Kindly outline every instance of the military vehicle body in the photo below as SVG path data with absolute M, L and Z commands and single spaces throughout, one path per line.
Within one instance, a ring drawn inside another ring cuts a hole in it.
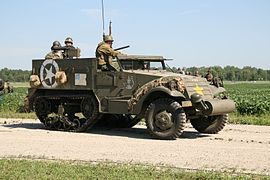
M 138 123 L 141 119 L 145 119 L 146 125 L 149 132 L 153 137 L 160 139 L 174 139 L 179 137 L 183 132 L 186 121 L 189 120 L 195 129 L 200 132 L 209 133 L 216 133 L 223 129 L 228 118 L 228 113 L 234 110 L 235 106 L 234 102 L 228 98 L 224 88 L 211 85 L 203 78 L 178 74 L 166 71 L 165 60 L 162 56 L 131 56 L 125 55 L 118 57 L 118 60 L 114 63 L 118 65 L 118 70 L 112 71 L 102 71 L 97 68 L 97 62 L 96 58 L 87 58 L 48 60 L 41 59 L 32 61 L 32 74 L 30 80 L 30 86 L 28 95 L 31 109 L 35 111 L 36 115 L 47 129 L 74 131 L 85 131 L 97 123 L 114 125 L 114 127 L 131 127 Z M 155 64 L 161 64 L 157 68 Z

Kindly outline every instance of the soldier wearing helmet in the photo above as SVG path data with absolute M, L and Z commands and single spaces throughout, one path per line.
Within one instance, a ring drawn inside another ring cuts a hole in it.
M 71 37 L 67 37 L 64 42 L 66 46 L 64 47 L 68 47 L 76 49 L 75 48 L 73 45 L 73 39 Z
M 63 59 L 63 55 L 61 50 L 55 50 L 55 48 L 60 48 L 61 46 L 60 42 L 58 41 L 54 41 L 52 46 L 51 48 L 51 52 L 48 53 L 45 57 L 45 59 Z
M 120 54 L 121 54 L 120 52 L 113 50 L 112 46 L 113 42 L 113 37 L 110 35 L 106 35 L 105 37 L 104 35 L 104 40 L 100 43 L 98 45 L 96 49 L 96 56 L 98 63 L 98 69 L 100 69 L 106 71 L 114 69 L 112 66 L 112 59 L 116 57 Z
M 210 69 L 208 69 L 206 76 L 205 74 L 205 78 L 206 78 L 208 82 L 212 82 L 213 78 L 213 76 Z
M 64 58 L 72 58 L 75 56 L 70 56 L 70 53 L 68 52 L 72 51 L 74 52 L 74 51 L 78 52 L 76 53 L 76 57 L 80 57 L 80 50 L 79 48 L 75 48 L 73 45 L 73 39 L 71 37 L 67 37 L 64 42 L 65 44 L 64 48 L 63 46 L 64 51 L 63 56 L 64 54 Z

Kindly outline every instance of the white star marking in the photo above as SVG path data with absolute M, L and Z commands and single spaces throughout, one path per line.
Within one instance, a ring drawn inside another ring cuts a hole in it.
M 52 65 L 49 70 L 46 68 L 45 67 L 46 73 L 46 75 L 45 80 L 49 79 L 51 85 L 52 83 L 52 79 L 55 75 L 52 71 Z

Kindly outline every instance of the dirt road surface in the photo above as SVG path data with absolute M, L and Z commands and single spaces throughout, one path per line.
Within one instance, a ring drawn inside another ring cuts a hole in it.
M 85 133 L 76 133 L 52 131 L 45 130 L 42 124 L 37 120 L 24 120 L 0 119 L 0 157 L 22 157 L 69 160 L 94 161 L 104 161 L 138 163 L 160 166 L 164 165 L 173 167 L 191 169 L 200 169 L 230 171 L 254 173 L 266 174 L 270 175 L 270 127 L 264 126 L 238 125 L 227 125 L 223 131 L 215 135 L 203 134 L 197 133 L 189 124 L 182 136 L 183 137 L 173 141 L 155 140 L 150 138 L 146 130 L 145 126 L 136 126 L 130 129 L 93 129 Z

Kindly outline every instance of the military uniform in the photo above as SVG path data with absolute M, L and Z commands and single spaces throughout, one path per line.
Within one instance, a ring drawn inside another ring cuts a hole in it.
M 205 76 L 205 77 L 207 80 L 207 81 L 211 82 L 213 80 L 213 76 L 211 72 L 209 70 L 208 72 Z
M 46 55 L 45 58 L 46 59 L 63 59 L 63 55 L 61 51 L 55 52 L 56 51 L 52 51 Z
M 106 43 L 107 40 L 112 42 L 113 41 L 111 36 L 107 36 L 106 35 L 105 40 L 98 44 L 98 45 L 96 49 L 96 56 L 98 63 L 98 68 L 103 70 L 103 67 L 105 71 L 107 67 L 105 66 L 109 65 L 108 66 L 112 65 L 112 59 L 116 57 L 120 54 L 120 52 L 113 50 L 113 49 L 110 44 Z
M 61 45 L 59 41 L 55 41 L 54 40 L 53 45 L 51 48 L 51 52 L 48 53 L 45 57 L 45 59 L 63 59 L 63 52 L 60 50 L 54 50 L 54 48 L 58 48 L 62 46 Z

